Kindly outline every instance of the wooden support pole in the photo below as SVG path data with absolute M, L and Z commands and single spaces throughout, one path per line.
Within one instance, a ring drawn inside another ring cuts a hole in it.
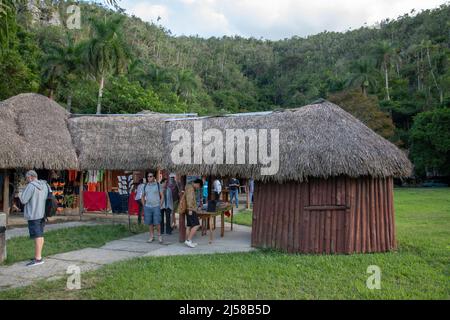
M 179 240 L 180 242 L 184 242 L 186 239 L 186 228 L 185 217 L 185 213 L 179 212 L 179 219 L 178 223 L 179 231 Z M 186 185 L 186 176 L 182 176 L 181 178 L 181 182 L 183 190 L 183 192 L 184 192 Z
M 247 209 L 250 209 L 250 197 L 249 192 L 250 188 L 249 184 L 249 180 L 247 178 L 246 184 L 246 188 L 245 186 L 246 192 L 246 199 Z
M 5 169 L 4 171 L 4 175 L 3 198 L 3 206 L 2 210 L 6 215 L 6 220 L 8 217 L 10 212 L 9 203 L 9 177 L 8 170 Z
M 83 191 L 84 181 L 84 171 L 81 171 L 80 176 L 79 194 L 79 209 L 80 221 L 82 220 L 82 216 L 84 211 Z
M 7 214 L 3 213 L 0 213 L 0 263 L 1 263 L 5 261 L 7 257 L 6 244 L 6 232 Z

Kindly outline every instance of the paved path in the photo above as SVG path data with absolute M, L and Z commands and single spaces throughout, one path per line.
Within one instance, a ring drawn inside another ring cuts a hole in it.
M 46 232 L 48 231 L 61 229 L 77 227 L 82 226 L 91 226 L 100 224 L 101 223 L 90 221 L 84 222 L 80 221 L 82 222 L 68 222 L 60 223 L 48 224 L 44 227 Z M 22 228 L 18 228 L 8 229 L 6 233 L 6 238 L 7 240 L 12 238 L 24 236 L 28 236 L 29 235 L 28 228 L 26 227 L 20 227 Z
M 174 235 L 164 237 L 164 244 L 154 243 L 147 243 L 148 233 L 140 234 L 122 239 L 109 242 L 102 247 L 98 248 L 89 248 L 53 255 L 45 258 L 45 264 L 32 267 L 26 267 L 24 262 L 16 263 L 10 266 L 0 267 L 0 290 L 5 289 L 19 287 L 28 285 L 37 280 L 44 279 L 52 280 L 64 277 L 69 266 L 74 265 L 79 266 L 82 273 L 88 271 L 97 269 L 103 266 L 103 265 L 138 257 L 150 257 L 195 254 L 232 253 L 233 252 L 248 252 L 254 249 L 250 246 L 251 238 L 251 228 L 234 224 L 234 230 L 230 232 L 230 225 L 226 224 L 225 235 L 222 239 L 220 236 L 220 228 L 216 229 L 214 242 L 209 245 L 209 235 L 201 236 L 200 230 L 193 240 L 199 244 L 196 248 L 188 248 L 183 244 L 178 242 L 178 232 L 174 232 Z

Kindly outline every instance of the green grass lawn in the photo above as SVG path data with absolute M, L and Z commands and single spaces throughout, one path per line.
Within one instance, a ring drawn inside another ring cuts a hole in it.
M 395 202 L 399 249 L 395 252 L 380 254 L 336 255 L 291 255 L 270 251 L 258 251 L 250 253 L 141 258 L 113 264 L 82 275 L 82 289 L 77 291 L 66 291 L 64 279 L 50 282 L 41 281 L 25 288 L 0 292 L 0 299 L 184 299 L 450 299 L 450 189 L 395 189 Z M 381 290 L 369 290 L 366 286 L 368 265 L 378 265 L 381 269 Z
M 252 224 L 252 211 L 250 210 L 244 210 L 236 214 L 234 214 L 233 220 L 233 224 L 234 223 L 247 226 L 251 226 Z M 231 219 L 230 218 L 226 218 L 225 221 L 230 222 L 231 222 Z
M 89 247 L 102 247 L 106 242 L 132 235 L 127 225 L 117 225 L 84 226 L 50 231 L 45 233 L 45 243 L 43 251 L 43 256 L 48 256 L 53 254 L 71 251 Z M 4 264 L 11 264 L 20 261 L 28 260 L 34 257 L 34 243 L 27 237 L 18 237 L 7 240 L 7 259 Z

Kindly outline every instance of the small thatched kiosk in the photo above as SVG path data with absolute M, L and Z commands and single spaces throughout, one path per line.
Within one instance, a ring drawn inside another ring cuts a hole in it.
M 0 103 L 0 123 L 1 127 L 0 142 L 0 167 L 5 169 L 16 168 L 57 169 L 76 169 L 78 166 L 76 152 L 67 126 L 68 112 L 55 102 L 42 95 L 31 93 L 17 95 Z
M 262 164 L 248 164 L 251 151 L 246 154 L 246 164 L 221 164 L 213 163 L 189 164 L 175 164 L 170 157 L 166 159 L 166 164 L 181 173 L 221 176 L 253 177 L 256 181 L 254 198 L 252 246 L 281 249 L 289 252 L 326 253 L 382 252 L 396 248 L 393 197 L 393 177 L 402 177 L 410 175 L 412 166 L 405 154 L 394 145 L 377 134 L 338 106 L 325 100 L 302 108 L 264 114 L 206 118 L 200 119 L 203 131 L 216 128 L 226 136 L 225 129 L 243 129 L 236 140 L 244 139 L 244 147 L 247 132 L 252 129 L 279 129 L 279 171 L 274 175 L 261 175 Z M 179 128 L 194 133 L 195 120 L 167 121 L 165 143 L 168 149 L 165 153 L 169 155 L 179 141 L 172 141 L 172 134 Z M 257 141 L 259 148 L 264 141 Z M 255 145 L 253 140 L 247 147 Z M 223 153 L 227 153 L 224 142 Z M 234 152 L 235 160 L 238 153 Z
M 68 113 L 55 102 L 39 94 L 27 93 L 29 94 L 21 94 L 0 102 L 0 166 L 3 184 L 1 197 L 2 209 L 5 213 L 9 212 L 10 185 L 12 169 L 35 169 L 58 170 L 76 169 L 78 165 L 77 157 L 67 125 Z

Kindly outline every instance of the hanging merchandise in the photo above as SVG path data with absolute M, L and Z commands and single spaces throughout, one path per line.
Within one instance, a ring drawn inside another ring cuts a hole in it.
M 133 179 L 132 175 L 128 175 L 130 176 L 118 176 L 118 190 L 119 194 L 124 195 L 128 195 L 130 192 L 133 185 Z
M 104 170 L 98 170 L 97 179 L 96 181 L 98 182 L 102 182 L 104 177 Z
M 84 196 L 84 209 L 87 211 L 101 211 L 106 210 L 107 206 L 107 200 L 106 193 L 104 192 L 85 192 L 83 198 Z
M 65 202 L 65 192 L 64 194 L 65 183 L 64 178 L 55 171 L 51 173 L 51 182 L 52 192 L 56 199 L 58 206 L 57 210 L 58 212 L 62 212 L 64 208 Z
M 69 182 L 73 182 L 76 181 L 77 175 L 77 170 L 69 170 L 68 175 L 68 180 Z
M 99 170 L 88 170 L 88 172 L 85 178 L 85 184 L 87 184 L 87 191 L 92 192 L 96 191 L 97 190 L 99 175 L 100 177 Z

